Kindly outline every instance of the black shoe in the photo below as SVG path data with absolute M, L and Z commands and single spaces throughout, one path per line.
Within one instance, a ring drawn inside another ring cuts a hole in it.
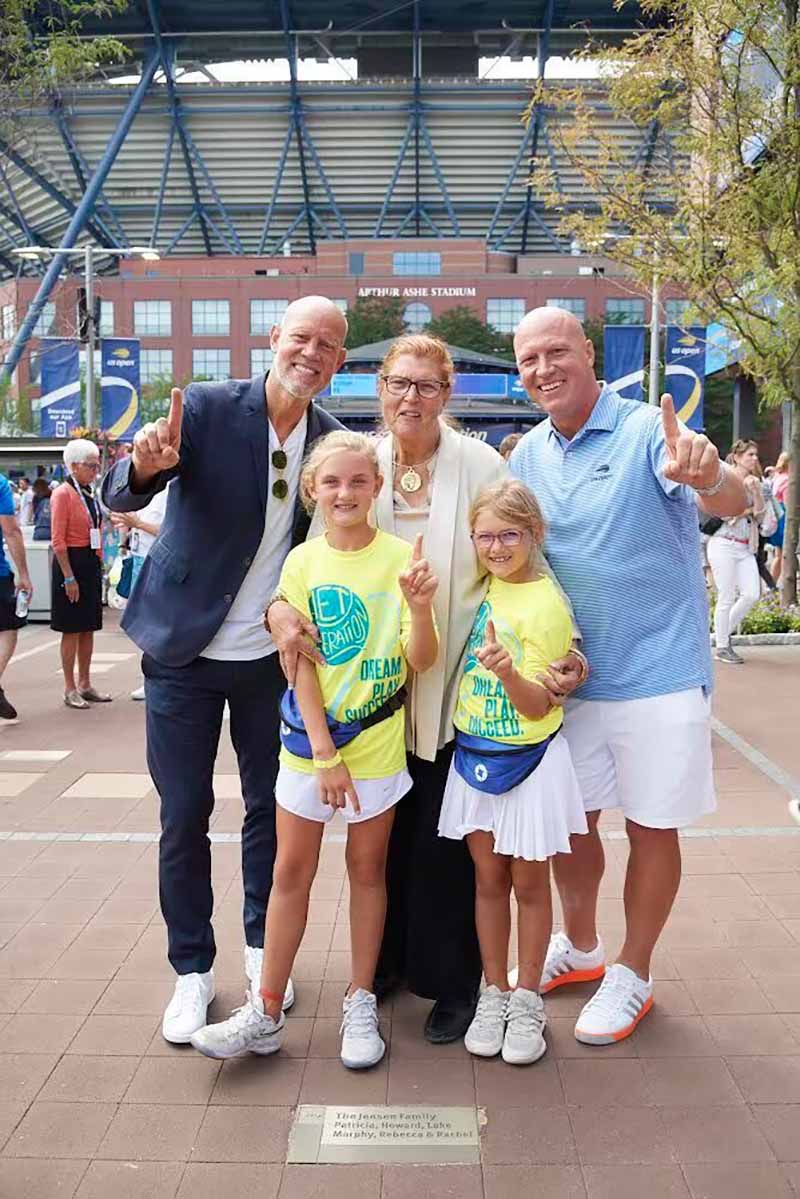
M 16 719 L 18 715 L 17 711 L 9 701 L 5 695 L 4 690 L 0 686 L 0 718 L 8 720 Z
M 451 1000 L 447 999 L 437 1000 L 427 1018 L 424 1029 L 425 1038 L 432 1044 L 444 1044 L 456 1041 L 464 1036 L 473 1018 L 477 1002 L 477 995 L 469 1000 Z

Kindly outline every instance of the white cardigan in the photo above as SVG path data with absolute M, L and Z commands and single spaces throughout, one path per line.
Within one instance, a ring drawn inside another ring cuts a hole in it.
M 470 532 L 468 510 L 481 489 L 507 476 L 506 463 L 493 448 L 476 439 L 456 432 L 442 421 L 440 446 L 432 483 L 430 512 L 423 550 L 440 582 L 433 602 L 440 640 L 439 654 L 433 668 L 414 678 L 408 708 L 409 749 L 422 759 L 433 761 L 439 749 L 454 738 L 453 716 L 455 709 L 464 651 L 477 612 L 487 592 L 488 578 L 480 574 Z M 378 443 L 377 452 L 384 483 L 375 505 L 375 521 L 380 529 L 394 534 L 393 468 L 394 438 L 389 434 Z

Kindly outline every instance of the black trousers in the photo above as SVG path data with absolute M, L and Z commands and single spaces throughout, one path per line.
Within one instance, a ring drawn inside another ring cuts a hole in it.
M 474 869 L 466 843 L 442 838 L 437 833 L 440 810 L 454 746 L 450 745 L 439 751 L 433 763 L 409 755 L 408 766 L 414 786 L 398 803 L 389 848 L 387 871 L 388 908 L 384 936 L 376 974 L 383 978 L 405 977 L 410 991 L 428 999 L 472 999 L 479 985 L 482 969 L 474 918 L 475 898 Z
M 211 846 L 207 835 L 214 805 L 213 774 L 226 699 L 230 710 L 230 731 L 238 761 L 245 813 L 242 831 L 243 915 L 246 944 L 263 947 L 266 906 L 271 887 L 276 848 L 274 793 L 279 751 L 279 701 L 285 685 L 277 653 L 257 660 L 232 662 L 198 658 L 183 668 L 167 667 L 145 654 L 141 663 L 145 678 L 148 767 L 161 800 L 161 834 L 159 852 L 159 884 L 161 908 L 167 926 L 169 960 L 178 974 L 209 971 L 216 953 L 212 923 Z

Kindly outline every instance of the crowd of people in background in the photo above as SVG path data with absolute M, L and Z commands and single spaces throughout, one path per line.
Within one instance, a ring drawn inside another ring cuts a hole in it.
M 176 986 L 161 1023 L 164 1037 L 216 1058 L 276 1052 L 295 993 L 290 971 L 303 934 L 324 826 L 338 810 L 346 821 L 353 973 L 342 1002 L 342 1061 L 349 1069 L 369 1068 L 384 1056 L 377 1004 L 400 987 L 432 1001 L 423 1034 L 434 1045 L 463 1038 L 469 1053 L 529 1065 L 545 1053 L 545 993 L 574 981 L 598 980 L 600 986 L 576 1017 L 575 1038 L 587 1044 L 612 1044 L 631 1034 L 653 1005 L 652 954 L 671 911 L 682 872 L 678 831 L 715 809 L 710 736 L 711 660 L 698 514 L 716 597 L 713 622 L 718 661 L 741 664 L 730 638 L 760 594 L 779 581 L 789 466 L 786 454 L 763 476 L 755 442 L 738 440 L 723 463 L 710 439 L 679 424 L 669 395 L 658 410 L 622 398 L 595 377 L 593 346 L 572 314 L 550 307 L 527 313 L 514 338 L 520 379 L 547 419 L 493 447 L 460 435 L 446 416 L 455 371 L 446 345 L 425 333 L 396 339 L 379 369 L 380 437 L 349 433 L 314 400 L 345 360 L 346 317 L 331 300 L 310 296 L 291 305 L 271 336 L 274 363 L 266 376 L 173 390 L 168 416 L 146 425 L 97 487 L 101 451 L 88 439 L 68 442 L 63 482 L 19 480 L 16 500 L 0 475 L 0 679 L 24 621 L 17 595 L 32 591 L 20 525 L 52 545 L 51 628 L 60 633 L 65 706 L 82 711 L 112 700 L 91 683 L 94 636 L 103 624 L 103 523 L 108 513 L 126 558 L 123 627 L 143 652 L 144 683 L 131 696 L 145 701 L 148 766 L 160 798 L 159 892 Z M 241 776 L 245 1003 L 223 1022 L 207 1024 L 215 955 L 209 823 L 214 804 L 213 773 L 225 707 Z M 599 816 L 621 807 L 629 844 L 624 942 L 610 961 L 597 928 L 597 900 L 604 869 Z M 518 914 L 518 968 L 509 981 L 512 892 Z M 552 935 L 551 869 L 561 897 L 565 928 Z M 0 718 L 17 716 L 0 686 Z

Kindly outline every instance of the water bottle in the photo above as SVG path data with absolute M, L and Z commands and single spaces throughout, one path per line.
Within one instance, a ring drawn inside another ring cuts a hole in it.
M 30 593 L 24 589 L 20 589 L 17 594 L 15 612 L 17 618 L 23 619 L 27 617 L 29 609 Z

